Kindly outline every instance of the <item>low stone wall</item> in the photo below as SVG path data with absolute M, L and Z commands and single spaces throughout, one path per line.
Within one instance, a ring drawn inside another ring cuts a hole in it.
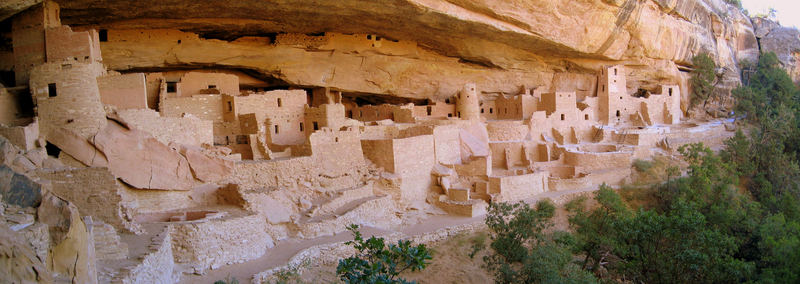
M 390 229 L 399 225 L 401 221 L 394 213 L 397 210 L 393 210 L 396 206 L 390 195 L 369 200 L 357 206 L 338 217 L 333 219 L 329 219 L 319 222 L 311 222 L 298 225 L 297 230 L 300 238 L 312 238 L 321 236 L 332 235 L 344 231 L 349 224 L 355 224 L 366 225 L 379 228 Z
M 266 232 L 266 217 L 259 215 L 249 215 L 249 216 L 199 222 L 189 222 L 174 225 L 174 232 L 172 242 L 174 255 L 176 262 L 187 264 L 195 273 L 204 274 L 207 269 L 215 269 L 227 264 L 240 263 L 258 258 L 265 254 L 267 249 L 274 246 L 273 240 Z
M 136 128 L 152 134 L 157 140 L 167 145 L 173 142 L 186 145 L 200 146 L 202 144 L 213 144 L 213 122 L 194 117 L 161 117 L 159 113 L 149 109 L 132 109 L 119 111 L 120 117 L 127 123 Z
M 33 120 L 31 123 L 24 126 L 7 126 L 0 124 L 0 136 L 4 137 L 9 140 L 12 144 L 25 151 L 28 151 L 36 148 L 36 144 L 39 134 L 39 125 L 37 120 Z
M 534 173 L 514 176 L 494 177 L 489 177 L 489 193 L 499 193 L 495 201 L 496 202 L 505 202 L 521 200 L 533 197 L 538 194 L 543 193 L 548 191 L 548 181 L 549 173 L 545 171 L 540 171 Z
M 156 237 L 155 244 L 151 244 L 151 247 L 157 247 L 157 249 L 147 254 L 143 257 L 142 262 L 129 270 L 127 274 L 123 274 L 120 280 L 112 282 L 120 282 L 125 284 L 144 283 L 177 283 L 180 279 L 181 272 L 177 270 L 173 258 L 172 239 L 173 227 L 168 227 Z
M 629 167 L 631 164 L 633 155 L 633 151 L 629 150 L 624 150 L 612 152 L 589 152 L 567 149 L 564 153 L 564 160 L 565 164 L 573 166 L 578 166 L 588 171 L 615 168 L 620 168 Z
M 600 172 L 594 172 L 584 176 L 573 178 L 562 179 L 553 177 L 549 179 L 548 183 L 550 191 L 562 191 L 584 189 L 591 187 L 599 187 L 600 184 L 605 183 L 612 186 L 620 184 L 621 181 L 630 175 L 631 171 L 629 166 L 625 168 L 613 169 Z
M 314 165 L 314 158 L 306 156 L 304 157 L 294 157 L 283 160 L 272 160 L 244 161 L 235 163 L 232 179 L 236 183 L 243 189 L 252 189 L 281 186 L 290 187 L 299 182 L 313 182 L 316 171 Z

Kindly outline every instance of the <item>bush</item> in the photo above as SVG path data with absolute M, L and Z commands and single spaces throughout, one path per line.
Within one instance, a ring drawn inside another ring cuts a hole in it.
M 552 203 L 545 201 L 540 201 L 535 208 L 530 208 L 528 204 L 521 202 L 515 204 L 499 203 L 492 203 L 485 221 L 490 230 L 491 244 L 492 253 L 484 257 L 487 269 L 493 274 L 496 283 L 597 283 L 596 279 L 573 262 L 573 256 L 570 249 L 575 243 L 570 233 L 562 232 L 547 234 L 543 232 L 552 225 L 551 219 L 555 211 L 555 207 Z
M 715 82 L 716 76 L 715 72 L 716 66 L 712 58 L 706 53 L 702 53 L 692 57 L 692 62 L 694 66 L 694 70 L 691 71 L 691 77 L 690 82 L 693 90 L 692 95 L 691 104 L 695 105 L 701 101 L 703 102 L 704 106 L 711 97 L 712 99 L 715 89 Z
M 653 166 L 653 162 L 639 159 L 637 159 L 633 162 L 633 166 L 638 172 L 643 173 L 649 171 Z
M 401 272 L 408 270 L 414 271 L 424 269 L 432 258 L 425 245 L 411 246 L 411 242 L 407 240 L 400 240 L 395 244 L 386 245 L 383 238 L 377 238 L 373 236 L 365 241 L 358 229 L 359 225 L 351 225 L 347 228 L 354 236 L 354 240 L 345 243 L 352 246 L 359 252 L 355 255 L 339 261 L 336 272 L 340 279 L 346 283 L 414 283 L 398 277 Z

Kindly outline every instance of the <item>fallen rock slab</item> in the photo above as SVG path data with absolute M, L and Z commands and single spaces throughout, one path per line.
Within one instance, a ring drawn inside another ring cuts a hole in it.
M 194 184 L 188 161 L 175 150 L 160 142 L 145 132 L 130 128 L 115 120 L 109 120 L 105 127 L 94 136 L 94 144 L 106 157 L 108 161 L 108 166 L 112 173 L 131 186 L 142 189 L 179 190 L 190 190 Z
M 196 178 L 204 182 L 217 182 L 227 177 L 232 173 L 234 164 L 233 161 L 215 156 L 208 155 L 201 150 L 203 148 L 186 146 L 180 146 L 180 153 L 185 156 L 189 163 L 189 165 Z

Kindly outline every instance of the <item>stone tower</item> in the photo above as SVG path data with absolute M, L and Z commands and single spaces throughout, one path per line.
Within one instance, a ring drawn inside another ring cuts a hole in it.
M 624 70 L 622 65 L 606 66 L 601 71 L 598 82 L 599 112 L 599 118 L 601 123 L 607 125 L 612 125 L 621 123 L 627 121 L 630 115 L 637 111 L 630 106 L 627 98 L 631 97 L 627 94 L 626 83 L 626 78 L 624 74 Z
M 456 100 L 456 105 L 457 117 L 464 120 L 479 119 L 480 117 L 480 109 L 479 98 L 476 87 L 475 83 L 466 83 L 463 88 L 458 94 Z

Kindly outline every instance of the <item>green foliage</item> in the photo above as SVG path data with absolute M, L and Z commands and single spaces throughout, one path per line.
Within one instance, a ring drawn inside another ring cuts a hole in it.
M 414 271 L 424 269 L 432 258 L 424 243 L 414 247 L 409 240 L 400 240 L 395 244 L 386 245 L 384 238 L 377 238 L 373 236 L 365 241 L 358 229 L 359 225 L 351 225 L 347 228 L 354 236 L 354 240 L 345 243 L 352 246 L 359 252 L 354 256 L 340 260 L 336 270 L 337 274 L 341 280 L 347 283 L 414 283 L 398 277 L 401 272 L 408 270 Z
M 713 96 L 715 89 L 716 74 L 715 73 L 716 66 L 713 59 L 706 53 L 702 53 L 692 57 L 692 62 L 694 66 L 694 70 L 691 71 L 691 77 L 690 82 L 693 90 L 692 94 L 691 103 L 693 106 L 702 101 L 704 105 Z
M 533 208 L 522 202 L 513 204 L 501 203 L 492 203 L 485 221 L 490 230 L 491 245 L 492 253 L 484 257 L 487 269 L 492 272 L 497 283 L 596 283 L 596 279 L 572 261 L 573 257 L 569 248 L 574 246 L 575 241 L 569 233 L 561 233 L 545 234 L 544 230 L 552 225 L 550 220 L 554 215 L 555 207 L 551 202 L 541 201 Z
M 547 283 L 598 282 L 666 283 L 800 283 L 800 144 L 800 90 L 781 67 L 775 54 L 762 54 L 747 85 L 732 91 L 738 100 L 736 111 L 752 127 L 746 131 L 739 131 L 725 143 L 726 147 L 717 154 L 700 143 L 684 145 L 678 150 L 689 165 L 683 176 L 677 167 L 665 168 L 668 181 L 633 195 L 642 208 L 631 209 L 615 191 L 603 184 L 594 196 L 597 205 L 588 206 L 585 197 L 577 198 L 566 205 L 572 233 L 562 232 L 547 233 L 554 211 L 553 204 L 542 202 L 531 208 L 526 204 L 491 204 L 486 222 L 490 230 L 492 254 L 485 257 L 486 265 L 499 283 Z M 714 91 L 714 64 L 709 56 L 701 54 L 694 58 L 695 68 L 692 74 L 695 101 L 708 101 Z M 662 168 L 645 161 L 637 160 L 632 165 L 638 172 L 649 172 Z
M 759 247 L 762 253 L 761 262 L 763 269 L 761 280 L 766 283 L 800 283 L 800 250 L 800 224 L 796 221 L 788 220 L 781 214 L 776 214 L 767 218 L 759 230 L 758 235 L 761 240 Z
M 239 284 L 239 281 L 235 278 L 233 278 L 229 276 L 224 280 L 218 280 L 213 283 L 215 284 Z
M 479 234 L 470 239 L 471 243 L 471 247 L 472 251 L 468 254 L 471 259 L 474 258 L 474 257 L 477 253 L 485 248 L 486 244 L 487 235 L 483 234 Z
M 608 258 L 618 246 L 615 226 L 614 222 L 619 219 L 628 217 L 632 214 L 625 204 L 621 197 L 609 187 L 603 184 L 595 194 L 595 199 L 599 205 L 597 209 L 590 211 L 583 211 L 583 199 L 576 199 L 567 204 L 566 208 L 571 214 L 569 221 L 575 232 L 577 240 L 576 250 L 585 256 L 582 263 L 582 268 L 597 273 L 603 268 L 603 264 L 608 262 Z
M 300 272 L 301 267 L 306 267 L 310 265 L 310 261 L 306 259 L 301 265 L 297 266 L 290 266 L 289 268 L 285 268 L 278 271 L 274 274 L 274 279 L 272 279 L 267 283 L 284 284 L 293 283 L 297 284 L 306 282 L 301 279 Z
M 648 200 L 656 200 L 648 209 L 630 210 L 618 194 L 604 185 L 594 194 L 598 205 L 594 210 L 586 211 L 580 200 L 569 203 L 567 208 L 571 215 L 569 220 L 578 241 L 575 251 L 584 256 L 583 267 L 598 276 L 607 279 L 622 279 L 626 281 L 650 283 L 679 282 L 737 282 L 751 279 L 756 267 L 751 258 L 742 257 L 743 253 L 753 246 L 752 235 L 757 227 L 760 214 L 759 206 L 737 193 L 734 186 L 736 180 L 730 165 L 721 161 L 720 157 L 701 144 L 689 144 L 678 149 L 690 164 L 686 177 L 675 178 L 666 184 L 657 186 Z
M 639 159 L 635 159 L 633 163 L 633 166 L 638 172 L 643 173 L 649 171 L 653 166 L 653 162 Z

